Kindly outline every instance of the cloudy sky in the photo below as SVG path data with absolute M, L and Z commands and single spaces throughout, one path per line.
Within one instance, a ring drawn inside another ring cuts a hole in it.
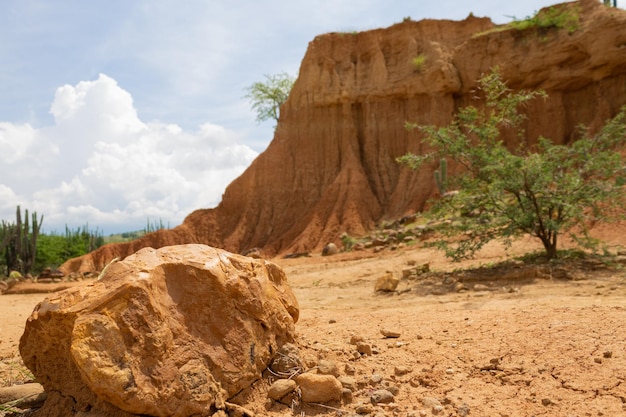
M 273 123 L 257 124 L 243 89 L 267 75 L 285 71 L 295 76 L 310 41 L 318 34 L 335 31 L 359 31 L 389 26 L 410 16 L 415 21 L 426 18 L 464 19 L 471 11 L 477 16 L 490 16 L 497 24 L 531 15 L 541 7 L 558 3 L 548 0 L 529 0 L 510 2 L 495 0 L 406 1 L 402 0 L 147 0 L 2 0 L 0 7 L 0 219 L 14 221 L 16 204 L 44 215 L 44 231 L 49 232 L 86 225 L 107 234 L 143 229 L 148 221 L 175 226 L 194 209 L 216 207 L 226 186 L 237 177 L 272 140 Z

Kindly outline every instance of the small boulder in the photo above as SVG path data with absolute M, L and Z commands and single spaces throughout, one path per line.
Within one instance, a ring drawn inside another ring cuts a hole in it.
M 296 381 L 301 391 L 302 401 L 306 402 L 323 403 L 341 400 L 343 393 L 343 387 L 340 381 L 335 377 L 331 375 L 324 375 L 309 373 L 305 373 L 296 377 Z
M 319 374 L 328 375 L 332 375 L 336 377 L 339 377 L 340 373 L 337 365 L 334 361 L 326 360 L 320 360 L 317 367 L 317 370 Z

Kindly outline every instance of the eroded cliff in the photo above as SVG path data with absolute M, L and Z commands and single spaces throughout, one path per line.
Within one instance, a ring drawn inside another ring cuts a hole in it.
M 394 160 L 408 151 L 424 152 L 416 133 L 405 130 L 405 121 L 442 125 L 450 121 L 456 109 L 471 103 L 475 96 L 476 80 L 496 66 L 512 88 L 540 88 L 546 90 L 550 98 L 532 102 L 527 109 L 527 136 L 531 142 L 541 135 L 565 143 L 576 133 L 580 123 L 597 129 L 626 103 L 626 11 L 606 7 L 594 0 L 583 0 L 557 6 L 569 9 L 578 19 L 574 31 L 563 28 L 532 28 L 523 30 L 495 25 L 487 18 L 469 17 L 463 21 L 406 21 L 387 28 L 358 33 L 332 33 L 318 36 L 310 43 L 291 94 L 281 109 L 281 116 L 272 142 L 241 176 L 230 184 L 217 208 L 194 211 L 176 228 L 151 234 L 130 243 L 105 246 L 93 253 L 69 261 L 61 267 L 66 271 L 100 270 L 111 258 L 127 256 L 145 246 L 157 247 L 186 243 L 203 243 L 234 252 L 244 252 L 253 247 L 262 248 L 265 257 L 283 253 L 318 250 L 328 242 L 337 241 L 341 233 L 363 234 L 378 222 L 422 210 L 428 198 L 436 192 L 430 167 L 417 172 L 400 167 Z M 419 56 L 425 57 L 423 66 L 416 66 L 412 60 Z

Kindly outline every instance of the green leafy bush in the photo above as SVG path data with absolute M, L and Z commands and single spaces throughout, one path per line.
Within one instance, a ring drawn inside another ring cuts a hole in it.
M 442 223 L 442 238 L 434 244 L 444 250 L 449 257 L 458 260 L 472 255 L 492 239 L 501 238 L 510 243 L 511 239 L 522 234 L 527 234 L 537 238 L 542 242 L 547 258 L 556 258 L 559 237 L 567 233 L 582 247 L 593 248 L 599 243 L 589 236 L 587 226 L 597 221 L 615 219 L 616 209 L 624 208 L 625 198 L 621 180 L 626 172 L 626 166 L 621 152 L 626 144 L 626 106 L 595 135 L 581 128 L 582 137 L 569 145 L 558 145 L 542 136 L 536 146 L 521 145 L 510 151 L 502 141 L 501 131 L 514 129 L 523 139 L 524 133 L 520 126 L 525 117 L 517 110 L 530 100 L 546 95 L 540 91 L 512 91 L 505 84 L 496 70 L 479 81 L 480 89 L 486 100 L 486 106 L 478 108 L 471 105 L 460 110 L 450 125 L 444 127 L 407 125 L 423 133 L 425 142 L 436 150 L 430 155 L 407 154 L 397 161 L 417 170 L 434 157 L 447 158 L 459 168 L 454 176 L 448 175 L 448 183 L 455 191 L 435 202 L 431 214 Z

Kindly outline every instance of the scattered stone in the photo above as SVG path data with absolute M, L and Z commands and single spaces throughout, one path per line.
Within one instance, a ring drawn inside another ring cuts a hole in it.
M 602 358 L 598 357 L 595 357 L 594 360 L 595 363 L 600 364 L 603 362 Z
M 387 272 L 385 275 L 378 278 L 375 285 L 375 292 L 392 292 L 396 290 L 399 284 L 400 280 L 391 272 Z
M 286 396 L 292 392 L 298 387 L 295 381 L 291 379 L 279 379 L 274 382 L 270 387 L 268 391 L 268 397 L 275 401 L 279 401 Z
M 322 256 L 328 256 L 335 255 L 339 253 L 339 249 L 337 247 L 334 243 L 329 243 L 323 248 L 322 252 Z
M 391 392 L 386 389 L 381 389 L 373 392 L 370 397 L 370 401 L 375 405 L 380 403 L 387 404 L 388 404 L 394 401 L 394 396 Z
M 402 270 L 402 278 L 404 279 L 408 279 L 414 277 L 414 268 L 406 268 Z
M 603 353 L 603 357 L 609 359 L 607 358 L 612 358 L 613 353 L 611 352 L 613 351 L 606 351 Z
M 473 290 L 476 291 L 488 291 L 489 289 L 490 288 L 486 285 L 482 284 L 476 284 L 473 286 Z
M 374 410 L 372 404 L 360 403 L 361 404 L 357 404 L 355 408 L 355 412 L 360 415 L 366 415 L 371 414 Z
M 437 407 L 442 407 L 442 406 L 441 402 L 437 399 L 433 397 L 423 397 L 421 401 L 424 407 L 434 410 Z
M 462 404 L 458 406 L 456 410 L 459 417 L 466 417 L 469 415 L 470 411 L 470 407 L 466 403 L 462 403 Z
M 328 323 L 330 324 L 334 324 L 337 323 L 337 320 L 333 319 L 330 319 Z
M 401 335 L 402 334 L 398 331 L 389 329 L 381 329 L 380 331 L 382 335 L 386 338 L 399 338 Z
M 541 401 L 542 405 L 546 406 L 553 405 L 554 403 L 551 399 L 547 398 L 543 398 Z
M 394 397 L 398 395 L 400 391 L 400 388 L 396 385 L 389 385 L 386 389 L 394 395 Z
M 370 344 L 363 342 L 359 342 L 356 344 L 357 352 L 363 355 L 367 355 L 371 356 L 372 354 L 372 348 Z
M 411 372 L 412 371 L 411 368 L 405 366 L 399 365 L 394 367 L 394 374 L 397 376 L 402 376 L 407 374 Z
M 346 376 L 342 376 L 338 378 L 344 388 L 350 389 L 351 391 L 355 391 L 357 388 L 356 380 L 352 377 Z
M 348 375 L 353 375 L 356 373 L 356 369 L 353 364 L 346 363 L 344 367 L 344 372 Z
M 317 367 L 317 371 L 319 374 L 328 375 L 332 375 L 336 377 L 339 377 L 340 373 L 337 365 L 334 361 L 326 360 L 320 360 Z
M 302 401 L 309 402 L 324 403 L 339 400 L 342 398 L 343 392 L 343 387 L 340 381 L 335 377 L 331 375 L 323 375 L 311 373 L 305 373 L 297 376 L 296 381 L 300 388 Z
M 350 344 L 355 345 L 360 342 L 364 342 L 365 340 L 365 338 L 361 335 L 352 335 L 350 340 Z
M 384 377 L 380 374 L 372 374 L 369 380 L 370 385 L 377 385 L 381 383 L 383 381 Z
M 347 403 L 348 403 L 352 402 L 353 398 L 353 391 L 348 388 L 346 388 L 344 387 L 342 391 L 342 400 Z

